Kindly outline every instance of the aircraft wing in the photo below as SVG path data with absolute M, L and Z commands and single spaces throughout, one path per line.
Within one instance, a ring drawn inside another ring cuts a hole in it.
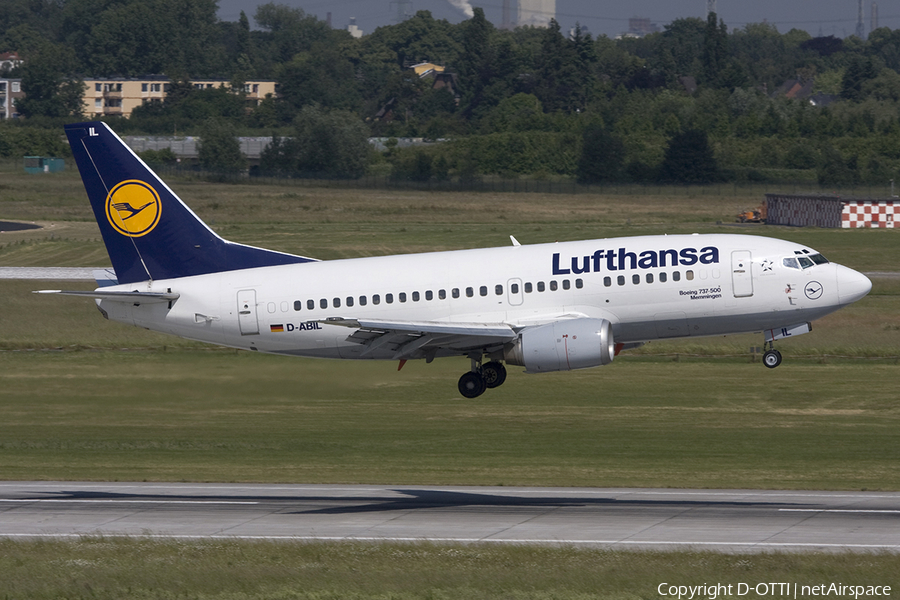
M 341 326 L 356 329 L 346 340 L 366 346 L 359 357 L 364 357 L 378 351 L 385 353 L 392 353 L 391 360 L 400 360 L 432 356 L 440 349 L 462 352 L 494 346 L 498 347 L 517 338 L 517 334 L 510 325 L 501 323 L 467 323 L 435 321 L 407 321 L 333 318 L 319 321 L 324 324 Z

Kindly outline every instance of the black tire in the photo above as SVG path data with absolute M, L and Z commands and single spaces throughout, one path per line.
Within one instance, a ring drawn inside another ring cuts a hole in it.
M 775 368 L 779 366 L 782 362 L 782 357 L 781 353 L 777 350 L 772 349 L 763 354 L 763 364 L 768 368 Z
M 482 366 L 482 374 L 487 388 L 490 389 L 497 388 L 505 382 L 507 375 L 507 371 L 503 363 L 496 361 L 491 361 Z
M 458 384 L 458 388 L 461 395 L 467 398 L 475 398 L 483 394 L 487 387 L 484 378 L 478 373 L 470 371 L 463 374 L 460 378 Z

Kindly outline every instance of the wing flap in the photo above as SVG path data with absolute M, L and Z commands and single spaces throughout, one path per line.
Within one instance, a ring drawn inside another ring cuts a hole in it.
M 516 338 L 517 334 L 510 325 L 502 323 L 460 323 L 429 321 L 407 321 L 333 318 L 319 321 L 324 324 L 341 326 L 356 329 L 346 340 L 366 346 L 359 357 L 370 356 L 376 354 L 395 360 L 407 359 L 433 356 L 439 350 L 462 353 L 473 350 L 499 346 Z
M 501 338 L 507 341 L 515 339 L 516 333 L 510 325 L 502 323 L 466 323 L 435 321 L 409 321 L 330 318 L 319 322 L 325 324 L 336 325 L 365 330 L 375 330 L 387 332 L 403 332 L 423 335 L 428 334 L 451 335 L 472 335 L 480 337 L 492 337 Z

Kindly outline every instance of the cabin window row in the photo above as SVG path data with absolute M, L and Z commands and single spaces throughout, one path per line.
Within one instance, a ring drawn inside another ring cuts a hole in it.
M 668 281 L 669 277 L 666 272 L 661 272 L 657 274 L 659 283 L 664 283 Z M 616 278 L 616 285 L 621 286 L 626 285 L 626 276 L 619 274 Z M 655 277 L 653 273 L 646 273 L 644 278 L 647 284 L 651 284 L 655 282 Z M 641 274 L 633 274 L 631 278 L 632 285 L 637 285 L 641 283 Z M 671 273 L 671 280 L 677 282 L 681 280 L 681 271 L 675 271 Z M 610 287 L 614 284 L 611 276 L 604 276 L 603 283 L 605 287 Z M 694 272 L 691 270 L 687 270 L 684 275 L 685 280 L 690 281 L 694 279 Z
M 379 305 L 383 302 L 387 304 L 393 304 L 395 300 L 395 294 L 389 293 L 383 295 L 375 294 L 371 296 L 348 296 L 346 298 L 334 297 L 330 301 L 326 298 L 319 299 L 317 306 L 321 309 L 348 307 L 358 306 L 367 306 L 371 300 L 371 305 Z M 426 290 L 424 295 L 417 291 L 411 293 L 401 292 L 396 295 L 396 300 L 403 304 L 408 301 L 419 302 L 424 297 L 425 302 L 435 300 L 435 293 L 431 290 Z M 540 292 L 545 292 L 548 288 L 544 281 L 535 283 L 529 282 L 524 283 L 522 287 L 525 293 Z M 572 288 L 572 282 L 567 279 L 559 281 L 555 280 L 549 282 L 549 291 L 555 291 L 559 289 L 568 290 Z M 504 287 L 501 283 L 494 286 L 494 295 L 501 297 L 504 293 Z M 459 299 L 464 291 L 459 288 L 453 288 L 450 293 L 453 299 Z M 476 291 L 474 287 L 465 287 L 464 292 L 466 297 L 471 298 L 475 296 Z M 489 295 L 489 286 L 479 286 L 478 295 L 484 297 Z M 309 298 L 306 302 L 306 310 L 315 310 L 317 302 Z M 512 283 L 510 287 L 510 293 L 516 295 L 520 293 L 519 283 Z M 303 311 L 303 301 L 297 300 L 292 303 L 295 311 Z M 439 289 L 436 295 L 439 300 L 445 300 L 447 296 L 447 290 Z M 582 289 L 584 284 L 581 278 L 575 280 L 575 289 Z

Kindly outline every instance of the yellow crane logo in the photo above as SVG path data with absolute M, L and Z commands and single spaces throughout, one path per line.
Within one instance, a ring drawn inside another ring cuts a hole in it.
M 113 228 L 121 234 L 130 237 L 141 237 L 151 232 L 159 222 L 161 214 L 161 202 L 158 194 L 153 187 L 144 182 L 137 180 L 127 180 L 121 182 L 110 191 L 106 200 L 106 215 Z

